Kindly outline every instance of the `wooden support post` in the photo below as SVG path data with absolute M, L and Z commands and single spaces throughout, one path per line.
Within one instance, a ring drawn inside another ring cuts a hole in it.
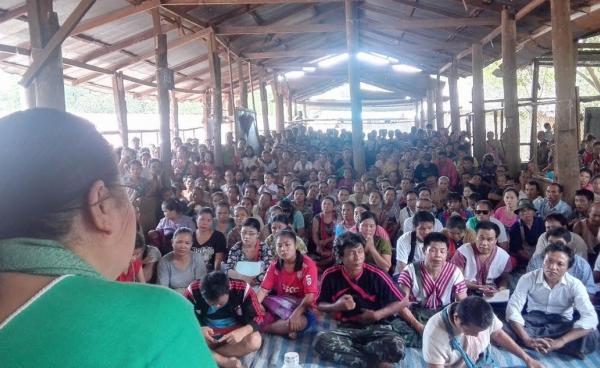
M 243 70 L 243 61 L 239 58 L 237 63 L 238 69 L 238 77 L 240 93 L 240 106 L 244 108 L 248 108 L 248 90 L 247 92 L 248 87 L 245 78 Z
M 179 119 L 178 100 L 175 95 L 175 92 L 171 90 L 170 93 L 170 121 L 171 137 L 179 137 Z
M 113 76 L 112 81 L 114 102 L 115 106 L 115 112 L 117 117 L 118 127 L 121 139 L 122 147 L 128 147 L 128 132 L 127 111 L 125 95 L 125 91 L 123 83 L 123 76 L 122 72 L 116 72 Z
M 425 99 L 421 99 L 420 102 L 420 124 L 419 128 L 424 129 L 427 122 L 426 113 L 424 103 Z
M 233 134 L 236 141 L 240 138 L 240 133 L 236 127 L 235 120 L 235 99 L 233 77 L 233 69 L 232 62 L 231 53 L 228 49 L 227 54 L 228 67 L 229 75 L 229 89 L 228 98 L 229 96 L 228 103 L 228 114 L 230 118 L 231 126 L 230 130 Z
M 473 150 L 475 158 L 480 162 L 485 153 L 486 133 L 485 110 L 484 83 L 483 74 L 484 62 L 482 46 L 479 42 L 472 45 L 472 66 L 473 84 L 472 91 L 473 133 Z
M 441 82 L 441 78 L 440 74 L 437 74 L 436 89 L 436 97 L 435 95 L 436 103 L 436 127 L 438 131 L 442 130 L 444 127 L 444 112 L 443 89 L 443 83 Z
M 28 85 L 27 93 L 29 101 L 35 99 L 35 106 L 40 107 L 49 107 L 65 111 L 65 104 L 64 83 L 62 65 L 61 47 L 56 47 L 48 56 L 42 67 L 38 70 L 32 83 Z M 50 40 L 59 28 L 58 19 L 57 14 L 53 11 L 52 0 L 27 0 L 30 41 L 32 52 L 32 63 L 36 60 Z
M 166 34 L 158 34 L 156 37 L 156 71 L 158 107 L 160 119 L 160 151 L 163 168 L 163 179 L 165 183 L 170 182 L 172 170 L 171 163 L 171 149 L 170 126 L 170 104 L 169 91 L 172 87 L 172 74 L 168 68 L 167 53 L 167 38 Z
M 454 58 L 453 58 L 448 80 L 449 82 L 450 107 L 451 117 L 451 131 L 459 133 L 460 129 L 460 111 L 458 90 L 457 81 L 458 76 L 457 73 L 457 65 L 458 61 Z
M 221 66 L 219 56 L 217 52 L 217 46 L 214 32 L 211 32 L 208 38 L 209 66 L 211 81 L 211 85 L 213 89 L 213 128 L 214 150 L 215 166 L 218 168 L 223 168 L 222 142 L 221 131 L 221 127 L 223 119 L 222 94 L 221 77 Z
M 266 84 L 264 80 L 259 80 L 259 90 L 261 102 L 261 109 L 263 124 L 263 128 L 265 136 L 270 135 L 269 123 L 268 102 L 267 97 Z
M 493 114 L 494 124 L 494 135 L 497 139 L 499 137 L 498 124 L 498 110 L 494 110 Z
M 419 109 L 420 105 L 418 101 L 414 103 L 415 109 L 415 114 L 414 127 L 417 129 L 421 128 L 420 127 L 420 116 Z
M 293 108 L 292 103 L 293 105 L 292 94 L 288 87 L 287 106 L 287 117 L 288 123 L 292 122 L 293 120 Z
M 212 110 L 212 94 L 210 89 L 207 89 L 204 94 L 203 114 L 203 118 L 206 136 L 209 143 L 209 147 L 213 145 L 214 134 L 213 121 L 211 114 Z
M 275 101 L 275 107 L 276 129 L 277 133 L 283 134 L 284 128 L 284 113 L 283 98 L 283 94 L 280 90 L 281 86 L 277 79 L 277 75 L 274 75 L 273 78 L 272 84 L 271 84 L 273 96 Z
M 426 98 L 427 96 L 427 124 L 431 124 L 432 128 L 434 127 L 435 115 L 434 99 L 435 89 L 435 81 L 433 80 L 429 80 L 429 89 L 428 87 Z
M 530 155 L 529 160 L 535 162 L 537 168 L 537 121 L 538 105 L 537 107 L 539 84 L 539 61 L 537 58 L 533 60 L 533 72 L 532 81 L 531 98 L 532 102 L 531 109 L 531 123 L 530 146 Z
M 506 7 L 502 12 L 502 60 L 503 82 L 505 108 L 506 130 L 503 143 L 506 163 L 511 175 L 516 178 L 520 168 L 520 142 L 517 81 L 516 46 L 516 23 L 514 13 Z
M 302 105 L 303 118 L 306 120 L 308 119 L 307 110 L 307 105 L 308 104 L 304 103 Z
M 248 71 L 250 83 L 250 88 L 252 103 L 252 110 L 254 110 L 256 114 L 256 109 L 254 90 L 255 92 L 254 85 L 252 74 L 251 64 L 249 62 L 248 64 Z
M 560 143 L 555 145 L 555 171 L 557 179 L 564 187 L 565 200 L 569 202 L 573 199 L 575 190 L 579 188 L 579 169 L 577 151 L 578 143 L 577 128 L 578 118 L 576 108 L 576 93 L 575 86 L 576 64 L 574 56 L 575 51 L 573 43 L 573 36 L 570 18 L 571 14 L 570 2 L 561 0 L 551 0 L 552 51 L 555 74 L 556 109 L 555 141 Z
M 358 26 L 355 14 L 355 4 L 353 0 L 345 0 L 346 39 L 347 43 L 348 61 L 348 81 L 350 89 L 350 98 L 352 122 L 352 131 L 353 161 L 355 173 L 358 177 L 366 170 L 365 163 L 362 118 L 362 98 L 360 88 L 360 66 L 357 59 L 358 45 L 359 40 L 358 31 Z

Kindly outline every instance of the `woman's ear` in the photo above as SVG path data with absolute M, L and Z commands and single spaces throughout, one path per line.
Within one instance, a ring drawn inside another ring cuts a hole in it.
M 102 180 L 98 180 L 92 184 L 87 196 L 85 206 L 89 215 L 89 218 L 91 222 L 91 226 L 95 227 L 99 231 L 107 233 L 112 233 L 110 205 L 107 200 L 111 195 L 110 191 Z

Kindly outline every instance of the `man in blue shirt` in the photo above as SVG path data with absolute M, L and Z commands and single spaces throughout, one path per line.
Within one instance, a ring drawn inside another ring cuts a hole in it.
M 592 270 L 588 262 L 583 258 L 575 254 L 573 266 L 568 269 L 568 273 L 580 280 L 584 285 L 590 295 L 595 295 L 597 291 L 597 288 L 594 282 Z M 564 228 L 557 228 L 546 232 L 546 237 L 548 244 L 553 243 L 562 243 L 568 247 L 572 239 L 570 231 Z M 542 267 L 544 258 L 543 253 L 539 253 L 532 257 L 527 267 L 527 272 L 533 271 Z
M 541 199 L 541 198 L 535 200 L 534 204 L 538 213 L 541 218 L 545 218 L 548 214 L 553 213 L 559 213 L 563 214 L 566 218 L 570 218 L 572 209 L 567 203 L 562 200 L 563 190 L 563 186 L 558 183 L 552 183 L 547 186 L 546 191 L 546 198 Z

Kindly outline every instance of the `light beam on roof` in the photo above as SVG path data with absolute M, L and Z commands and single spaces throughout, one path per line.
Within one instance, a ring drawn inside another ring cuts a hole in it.
M 327 68 L 342 62 L 346 61 L 348 58 L 348 53 L 342 53 L 325 59 L 318 62 L 318 66 L 322 68 Z
M 296 70 L 298 71 L 290 71 L 285 73 L 284 76 L 287 79 L 297 79 L 303 77 L 305 74 L 305 72 L 301 70 Z
M 422 69 L 410 65 L 404 64 L 396 64 L 391 67 L 397 72 L 406 73 L 418 73 L 422 71 Z
M 371 53 L 363 52 L 358 52 L 357 55 L 357 59 L 361 61 L 367 62 L 376 65 L 388 65 L 390 62 L 386 57 L 377 55 Z

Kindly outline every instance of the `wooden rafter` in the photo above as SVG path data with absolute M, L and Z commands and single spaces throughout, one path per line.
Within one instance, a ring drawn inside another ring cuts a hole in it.
M 153 9 L 160 5 L 160 0 L 148 0 L 139 5 L 135 5 L 116 10 L 93 18 L 82 22 L 70 34 L 75 35 L 83 33 L 92 29 L 120 19 Z
M 156 32 L 153 27 L 151 28 L 121 40 L 113 43 L 109 46 L 102 47 L 92 51 L 78 58 L 82 61 L 88 62 L 91 60 L 99 58 L 126 48 L 136 44 L 150 39 L 154 37 Z M 177 26 L 171 24 L 169 25 L 162 25 L 161 29 L 163 33 L 167 33 L 177 28 Z
M 303 3 L 315 3 L 337 2 L 341 2 L 341 0 L 163 0 L 163 5 L 179 6 L 202 5 L 237 5 L 260 4 L 280 4 Z
M 7 10 L 3 10 L 1 14 L 0 15 L 0 24 L 26 14 L 27 12 L 27 4 L 24 4 Z
M 41 52 L 34 54 L 34 58 L 32 63 L 24 75 L 19 83 L 25 87 L 29 86 L 32 81 L 43 66 L 52 54 L 56 48 L 60 46 L 95 2 L 97 0 L 82 0 L 73 11 L 58 30 L 54 33 Z

